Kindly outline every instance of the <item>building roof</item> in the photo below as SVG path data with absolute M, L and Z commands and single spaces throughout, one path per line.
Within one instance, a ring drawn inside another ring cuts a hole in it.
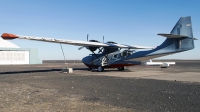
M 20 47 L 6 40 L 3 40 L 1 37 L 0 40 L 0 48 L 20 48 Z

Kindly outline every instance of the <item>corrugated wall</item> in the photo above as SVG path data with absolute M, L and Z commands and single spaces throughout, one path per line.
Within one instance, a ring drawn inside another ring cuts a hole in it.
M 0 64 L 42 64 L 42 60 L 38 58 L 38 50 L 33 48 L 0 48 Z

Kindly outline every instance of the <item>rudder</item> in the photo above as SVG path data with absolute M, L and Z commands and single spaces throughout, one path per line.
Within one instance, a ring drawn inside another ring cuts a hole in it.
M 191 17 L 189 16 L 187 17 L 181 17 L 174 27 L 170 33 L 171 34 L 181 35 L 193 38 L 192 28 Z
M 166 47 L 166 46 L 170 46 L 168 50 L 175 51 L 183 51 L 190 50 L 194 48 L 194 41 L 192 29 L 191 17 L 189 16 L 187 17 L 181 17 L 175 25 L 170 33 L 171 34 L 157 34 L 165 37 L 167 37 L 167 38 L 163 44 L 161 44 L 162 48 L 161 46 L 162 49 Z

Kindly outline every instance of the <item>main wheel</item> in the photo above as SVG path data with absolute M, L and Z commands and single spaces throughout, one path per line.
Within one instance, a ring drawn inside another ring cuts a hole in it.
M 126 69 L 123 67 L 118 67 L 120 68 L 116 68 L 120 71 L 122 71 Z
M 103 72 L 104 70 L 104 68 L 102 67 L 98 67 L 97 70 L 99 72 Z

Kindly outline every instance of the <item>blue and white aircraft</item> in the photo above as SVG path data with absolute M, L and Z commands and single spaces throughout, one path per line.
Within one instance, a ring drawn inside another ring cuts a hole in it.
M 116 68 L 119 70 L 124 70 L 125 66 L 128 66 L 139 65 L 144 61 L 155 58 L 185 51 L 194 49 L 194 40 L 196 40 L 193 36 L 192 30 L 191 17 L 189 16 L 187 17 L 181 17 L 176 24 L 170 33 L 171 34 L 165 34 L 163 33 L 158 35 L 165 37 L 166 37 L 166 40 L 160 45 L 155 48 L 151 47 L 134 46 L 130 45 L 119 44 L 111 41 L 104 43 L 95 40 L 83 41 L 69 40 L 57 39 L 45 38 L 41 37 L 25 36 L 11 34 L 7 33 L 3 33 L 1 37 L 4 39 L 17 39 L 15 38 L 22 39 L 33 40 L 40 41 L 56 43 L 73 45 L 80 46 L 79 50 L 85 47 L 93 53 L 83 58 L 82 61 L 90 70 L 94 68 L 98 70 L 100 72 L 104 71 L 104 68 Z M 150 50 L 140 51 L 136 51 L 133 49 L 148 49 Z M 96 50 L 99 50 L 99 53 L 95 53 Z M 122 51 L 121 49 L 126 49 Z

